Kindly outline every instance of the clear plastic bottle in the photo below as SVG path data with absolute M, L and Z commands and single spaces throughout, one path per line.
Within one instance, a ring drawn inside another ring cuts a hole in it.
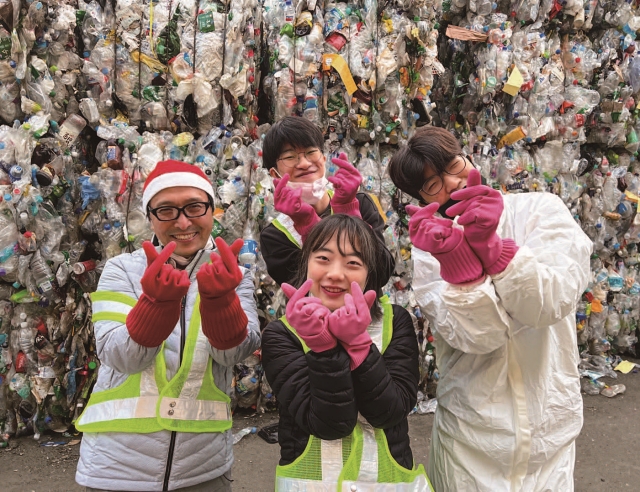
M 618 314 L 613 307 L 609 307 L 609 313 L 606 320 L 605 325 L 606 332 L 608 336 L 612 337 L 616 337 L 620 331 L 621 324 L 620 323 L 620 319 Z
M 68 118 L 63 122 L 57 135 L 59 139 L 63 142 L 64 146 L 68 147 L 72 145 L 80 134 L 86 125 L 86 120 L 77 114 L 70 114 Z
M 258 244 L 254 237 L 255 225 L 252 220 L 247 220 L 243 234 L 244 244 L 238 255 L 238 259 L 239 263 L 249 269 L 253 267 L 256 264 L 258 251 Z
M 256 427 L 246 427 L 237 432 L 233 437 L 233 444 L 237 444 L 243 437 L 249 434 L 254 434 L 258 431 Z
M 49 266 L 43 258 L 39 250 L 34 253 L 30 263 L 30 269 L 36 283 L 39 292 L 41 296 L 49 300 L 57 300 L 58 296 L 56 292 L 55 278 Z

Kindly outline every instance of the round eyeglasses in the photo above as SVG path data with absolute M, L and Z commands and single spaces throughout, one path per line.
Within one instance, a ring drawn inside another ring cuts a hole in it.
M 439 174 L 433 176 L 426 180 L 421 188 L 421 190 L 425 195 L 434 196 L 438 194 L 442 189 L 444 185 L 443 175 Z M 451 175 L 457 175 L 463 172 L 467 165 L 467 158 L 462 155 L 458 155 L 454 160 L 450 162 L 444 172 L 445 173 Z
M 279 162 L 285 167 L 290 168 L 294 168 L 299 164 L 300 160 L 300 155 L 304 155 L 305 159 L 312 163 L 317 163 L 321 159 L 323 154 L 320 149 L 316 148 L 312 148 L 307 150 L 303 152 L 287 151 L 282 154 L 276 161 Z

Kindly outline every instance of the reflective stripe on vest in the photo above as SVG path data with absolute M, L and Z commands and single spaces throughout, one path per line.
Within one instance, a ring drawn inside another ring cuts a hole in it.
M 295 229 L 293 221 L 290 216 L 282 213 L 277 216 L 272 222 L 272 223 L 277 229 L 284 233 L 287 237 L 296 247 L 301 248 L 302 242 L 301 236 Z
M 231 427 L 230 397 L 216 387 L 213 377 L 209 344 L 200 327 L 199 300 L 197 296 L 185 344 L 182 364 L 172 379 L 167 381 L 166 363 L 163 344 L 153 363 L 140 373 L 132 374 L 118 387 L 92 393 L 87 406 L 75 424 L 77 429 L 86 432 L 121 432 L 144 433 L 156 432 L 164 429 L 185 432 L 221 432 Z M 92 294 L 94 311 L 93 321 L 110 321 L 125 323 L 127 315 L 137 301 L 120 293 L 100 291 Z
M 352 435 L 344 439 L 325 441 L 310 435 L 306 449 L 292 464 L 276 467 L 276 492 L 334 492 L 339 491 L 350 492 L 354 491 L 373 492 L 430 492 L 432 488 L 422 464 L 410 471 L 399 465 L 392 456 L 383 430 L 373 428 L 360 414 Z M 386 295 L 380 299 L 383 310 L 383 319 L 372 323 L 367 330 L 381 354 L 385 352 L 393 336 L 393 308 Z M 300 341 L 305 353 L 310 350 L 284 316 L 280 320 Z

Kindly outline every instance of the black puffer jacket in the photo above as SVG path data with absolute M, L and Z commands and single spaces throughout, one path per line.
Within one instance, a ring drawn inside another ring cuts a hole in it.
M 273 225 L 269 224 L 260 234 L 260 248 L 270 276 L 280 285 L 284 282 L 291 282 L 299 267 L 301 249 L 291 242 L 287 236 Z M 395 269 L 395 259 L 386 246 L 383 234 L 385 223 L 371 197 L 364 193 L 357 193 L 356 197 L 360 205 L 359 209 L 363 220 L 369 224 L 374 232 L 380 246 L 380 257 L 379 261 L 383 263 L 384 278 L 380 278 L 380 285 L 385 285 Z M 324 218 L 331 215 L 330 205 L 319 217 Z
M 265 329 L 262 336 L 263 367 L 277 398 L 280 413 L 279 438 L 281 449 L 280 465 L 290 464 L 304 451 L 310 434 L 325 440 L 339 439 L 352 434 L 359 411 L 373 427 L 384 429 L 391 454 L 399 464 L 410 470 L 413 466 L 407 417 L 416 404 L 419 376 L 418 347 L 411 316 L 401 307 L 393 304 L 393 337 L 384 354 L 380 354 L 376 346 L 372 343 L 369 355 L 357 369 L 351 372 L 349 356 L 339 343 L 336 348 L 320 353 L 309 352 L 305 354 L 297 337 L 280 321 L 271 322 Z

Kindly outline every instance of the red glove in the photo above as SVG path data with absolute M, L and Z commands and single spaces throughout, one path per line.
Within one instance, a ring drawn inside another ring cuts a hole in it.
M 180 317 L 180 304 L 183 297 L 187 294 L 190 284 L 188 273 L 184 270 L 177 270 L 171 265 L 165 263 L 171 255 L 175 249 L 176 245 L 173 241 L 166 245 L 159 254 L 151 242 L 145 241 L 142 245 L 147 258 L 147 267 L 140 282 L 142 287 L 143 293 L 134 307 L 129 313 L 126 320 L 126 325 L 132 339 L 139 344 L 148 347 L 156 347 L 166 340 L 174 328 Z
M 333 158 L 332 162 L 340 168 L 334 176 L 327 179 L 334 185 L 334 194 L 331 200 L 331 205 L 334 213 L 350 215 L 362 218 L 359 208 L 359 203 L 356 197 L 359 187 L 362 182 L 362 177 L 358 170 L 348 161 L 346 153 L 340 153 L 339 158 Z
M 240 300 L 235 290 L 243 278 L 243 274 L 238 265 L 237 260 L 238 254 L 244 243 L 243 239 L 237 239 L 230 248 L 222 238 L 216 238 L 215 242 L 218 250 L 210 255 L 211 263 L 203 265 L 199 270 L 196 276 L 200 295 L 200 309 L 202 329 L 213 347 L 220 350 L 227 350 L 237 346 L 246 338 L 248 319 L 241 305 Z
M 320 299 L 307 296 L 313 284 L 313 280 L 309 279 L 297 290 L 292 286 L 286 283 L 281 284 L 282 290 L 289 299 L 286 308 L 286 317 L 289 324 L 294 328 L 298 334 L 312 351 L 318 353 L 334 348 L 337 344 L 336 340 L 328 330 L 327 325 L 330 313 L 329 309 L 322 305 Z
M 274 179 L 275 188 L 274 197 L 274 206 L 276 210 L 289 216 L 293 220 L 295 228 L 304 241 L 315 224 L 321 220 L 312 206 L 301 200 L 302 193 L 302 189 L 294 189 L 287 187 L 290 177 L 286 172 L 282 179 Z
M 372 341 L 367 329 L 371 322 L 370 310 L 376 299 L 376 292 L 371 290 L 363 294 L 358 282 L 351 282 L 351 294 L 347 293 L 344 297 L 344 306 L 334 311 L 329 318 L 329 330 L 341 343 L 351 358 L 350 369 L 355 370 L 363 362 L 369 353 Z
M 452 284 L 463 284 L 480 279 L 483 275 L 482 265 L 468 244 L 461 229 L 455 228 L 452 220 L 440 218 L 434 216 L 440 205 L 435 202 L 423 208 L 410 205 L 406 206 L 406 211 L 411 217 L 409 224 L 409 230 L 410 238 L 413 244 L 424 251 L 431 253 L 439 262 L 441 267 L 441 277 L 446 281 Z
M 450 198 L 461 201 L 449 208 L 446 213 L 452 217 L 459 215 L 458 224 L 464 226 L 464 235 L 468 243 L 480 260 L 486 273 L 490 275 L 495 275 L 504 271 L 518 250 L 518 247 L 512 239 L 501 239 L 496 232 L 504 206 L 503 198 L 499 191 L 495 190 L 488 186 L 481 184 L 481 177 L 478 170 L 472 169 L 468 175 L 466 188 L 452 193 Z

